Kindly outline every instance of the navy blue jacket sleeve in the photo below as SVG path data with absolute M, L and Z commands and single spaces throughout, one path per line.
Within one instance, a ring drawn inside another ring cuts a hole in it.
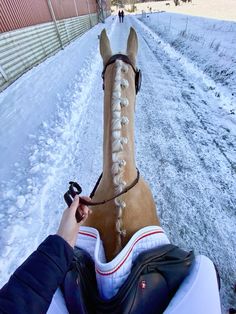
M 0 291 L 0 313 L 15 314 L 41 314 L 46 313 L 56 290 L 63 281 L 73 259 L 73 250 L 67 242 L 59 236 L 55 235 L 51 235 L 43 242 L 41 244 L 36 251 L 31 254 L 27 259 L 14 273 Z

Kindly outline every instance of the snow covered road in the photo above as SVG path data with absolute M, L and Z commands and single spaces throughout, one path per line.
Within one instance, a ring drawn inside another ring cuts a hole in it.
M 235 218 L 236 191 L 235 186 L 235 131 L 235 119 L 223 109 L 222 100 L 215 96 L 208 87 L 209 82 L 204 83 L 204 76 L 201 72 L 191 71 L 190 67 L 176 58 L 169 46 L 162 42 L 160 38 L 149 29 L 136 22 L 136 29 L 142 34 L 140 60 L 140 66 L 144 71 L 143 97 L 139 98 L 137 108 L 138 112 L 136 121 L 137 129 L 137 150 L 140 167 L 151 185 L 156 199 L 163 225 L 173 242 L 184 247 L 193 247 L 195 251 L 206 255 L 213 259 L 219 269 L 225 285 L 222 289 L 222 296 L 225 301 L 230 291 L 233 301 L 233 284 L 235 269 L 235 249 L 236 245 Z M 233 126 L 229 129 L 225 126 Z
M 236 171 L 236 120 L 231 111 L 235 109 L 235 100 L 230 89 L 215 82 L 188 59 L 160 38 L 155 31 L 134 17 L 126 17 L 124 24 L 119 24 L 116 19 L 109 18 L 105 25 L 111 38 L 112 45 L 114 52 L 124 50 L 129 27 L 134 25 L 139 37 L 138 66 L 143 70 L 143 85 L 136 104 L 136 147 L 137 165 L 152 189 L 163 226 L 171 240 L 183 248 L 191 248 L 210 257 L 218 267 L 222 281 L 221 297 L 224 311 L 230 307 L 236 307 L 233 292 L 235 280 L 236 258 L 235 254 L 236 242 L 235 223 L 236 185 L 235 181 Z M 36 247 L 47 234 L 55 232 L 64 207 L 63 196 L 69 180 L 77 180 L 83 185 L 85 195 L 90 192 L 101 170 L 102 165 L 103 97 L 101 74 L 102 66 L 98 50 L 98 36 L 104 25 L 98 25 L 60 52 L 23 76 L 0 95 L 0 141 L 1 185 L 0 224 L 1 228 L 0 269 L 1 285 L 5 282 L 11 273 Z

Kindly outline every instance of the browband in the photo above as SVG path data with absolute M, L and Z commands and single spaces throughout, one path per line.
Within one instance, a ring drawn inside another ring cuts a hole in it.
M 132 68 L 136 74 L 138 71 L 134 66 L 127 55 L 121 54 L 116 54 L 112 56 L 108 61 L 104 67 L 102 74 L 102 78 L 104 79 L 104 77 L 107 66 L 113 63 L 117 60 L 120 60 L 132 66 Z
M 113 63 L 117 60 L 120 60 L 130 65 L 131 65 L 132 68 L 135 74 L 135 84 L 136 94 L 138 93 L 141 87 L 142 77 L 142 75 L 141 70 L 139 70 L 136 68 L 134 66 L 127 55 L 121 54 L 116 54 L 112 56 L 105 65 L 103 70 L 102 75 L 102 76 L 104 82 L 105 75 L 105 74 L 107 67 L 108 66 Z M 104 88 L 104 83 L 103 84 L 103 90 Z

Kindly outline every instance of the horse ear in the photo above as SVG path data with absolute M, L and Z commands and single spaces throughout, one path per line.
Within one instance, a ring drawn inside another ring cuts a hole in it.
M 136 63 L 136 57 L 138 50 L 138 40 L 136 31 L 131 26 L 127 44 L 127 54 L 134 66 Z
M 112 55 L 112 51 L 110 46 L 110 42 L 105 29 L 102 30 L 100 37 L 100 53 L 102 57 L 104 65 L 105 64 L 106 64 L 109 59 Z

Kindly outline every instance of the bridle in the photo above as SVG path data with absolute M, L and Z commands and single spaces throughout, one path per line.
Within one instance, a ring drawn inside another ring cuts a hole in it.
M 135 74 L 135 86 L 136 94 L 138 93 L 141 87 L 142 75 L 140 70 L 134 67 L 134 66 L 131 61 L 127 55 L 120 54 L 116 54 L 111 57 L 105 65 L 102 73 L 103 83 L 103 88 L 104 90 L 104 86 L 105 74 L 106 70 L 109 65 L 114 63 L 117 60 L 121 60 L 131 66 Z M 80 198 L 80 203 L 88 206 L 92 206 L 101 205 L 111 201 L 120 196 L 126 193 L 131 189 L 138 183 L 140 176 L 139 170 L 137 168 L 137 175 L 134 181 L 128 186 L 123 189 L 123 191 L 108 199 L 96 202 L 89 201 L 82 198 Z M 70 207 L 72 203 L 75 196 L 81 194 L 82 190 L 81 186 L 76 182 L 69 182 L 69 189 L 64 195 L 65 202 L 67 203 L 68 207 Z M 91 198 L 93 197 L 102 178 L 102 174 L 101 174 L 98 180 L 95 185 L 95 186 L 90 195 L 90 199 Z M 77 210 L 76 216 L 77 222 L 81 221 L 82 217 L 80 217 L 79 213 Z
M 136 94 L 138 93 L 141 87 L 142 79 L 142 73 L 140 69 L 135 68 L 128 56 L 123 54 L 116 54 L 112 56 L 105 65 L 102 73 L 103 85 L 103 89 L 104 91 L 104 86 L 105 74 L 107 67 L 108 66 L 115 62 L 116 60 L 120 60 L 130 65 L 131 65 L 132 68 L 135 74 L 135 86 Z

